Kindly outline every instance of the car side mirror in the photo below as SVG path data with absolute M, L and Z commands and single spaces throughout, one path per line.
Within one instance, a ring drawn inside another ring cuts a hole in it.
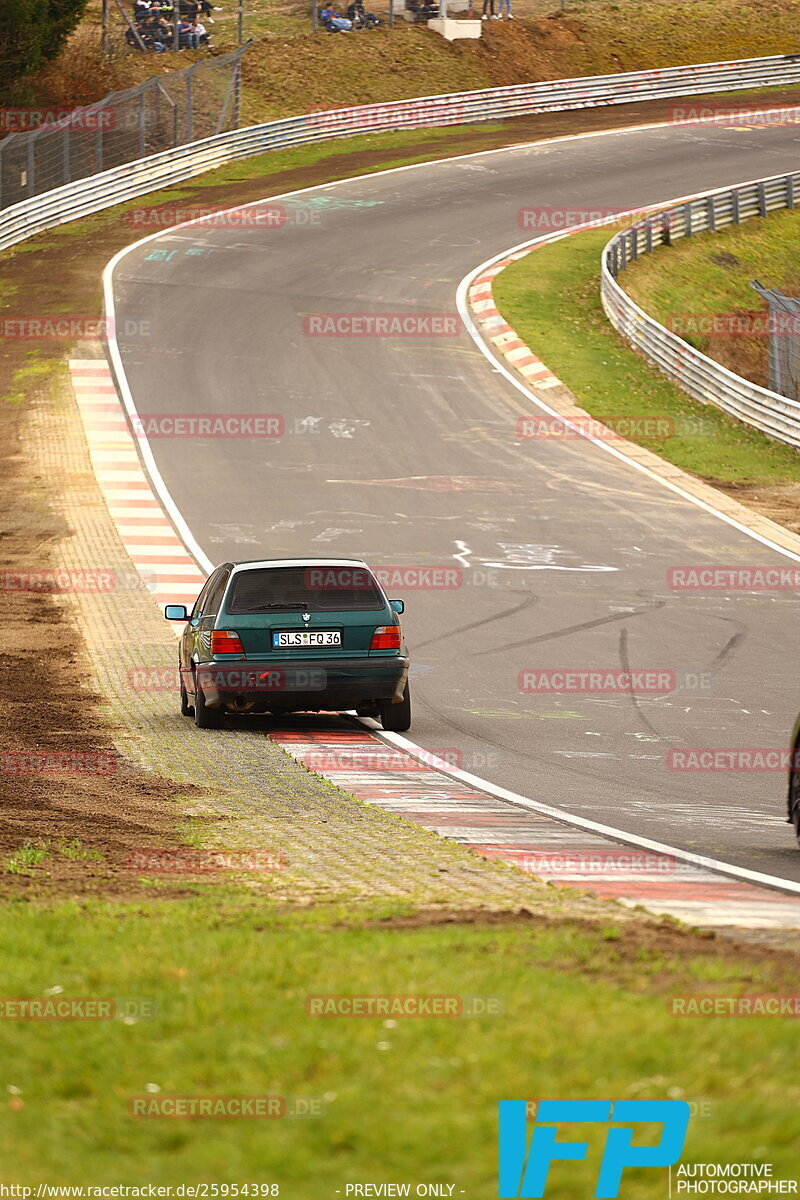
M 166 605 L 164 615 L 167 620 L 184 621 L 188 621 L 188 614 L 186 606 L 173 604 L 174 605 Z
M 390 600 L 390 606 L 392 610 L 398 614 L 403 614 L 405 606 L 403 600 L 399 599 Z

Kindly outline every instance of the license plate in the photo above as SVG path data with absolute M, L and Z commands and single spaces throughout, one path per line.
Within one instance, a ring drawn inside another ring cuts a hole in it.
M 275 631 L 272 635 L 272 642 L 273 648 L 293 647 L 319 647 L 340 646 L 342 642 L 342 636 L 341 631 L 325 630 L 316 631 L 304 630 L 294 630 L 290 631 Z

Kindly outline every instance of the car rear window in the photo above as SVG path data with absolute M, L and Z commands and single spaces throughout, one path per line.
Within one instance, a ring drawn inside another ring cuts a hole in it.
M 363 610 L 378 610 L 383 608 L 385 601 L 373 576 L 366 568 L 355 566 L 316 566 L 312 564 L 303 567 L 261 568 L 236 572 L 225 608 L 230 614 L 245 614 L 306 608 L 311 612 Z

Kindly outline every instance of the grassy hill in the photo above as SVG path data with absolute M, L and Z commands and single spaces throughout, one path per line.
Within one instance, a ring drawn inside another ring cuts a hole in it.
M 559 9 L 557 0 L 515 0 L 515 22 L 485 22 L 482 40 L 448 43 L 427 29 L 398 19 L 395 27 L 353 36 L 311 35 L 308 3 L 294 0 L 246 0 L 245 37 L 256 39 L 244 59 L 245 119 L 250 122 L 308 110 L 506 84 L 788 52 L 798 48 L 800 0 L 697 0 L 684 4 L 669 0 L 588 0 Z M 108 62 L 99 52 L 99 0 L 92 0 L 86 18 L 57 62 L 16 89 L 13 102 L 86 103 L 155 74 L 188 65 L 190 55 L 126 53 Z M 226 49 L 236 43 L 236 0 L 224 0 L 213 30 L 216 49 Z M 376 0 L 369 6 L 385 17 L 389 0 Z

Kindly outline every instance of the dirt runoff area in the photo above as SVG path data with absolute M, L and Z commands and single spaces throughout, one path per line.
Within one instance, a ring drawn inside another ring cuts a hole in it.
M 68 389 L 66 359 L 81 356 L 87 349 L 54 342 L 5 342 L 0 355 L 0 566 L 3 625 L 0 668 L 0 896 L 24 899 L 98 895 L 124 899 L 152 893 L 131 870 L 131 856 L 144 848 L 178 848 L 185 844 L 180 821 L 197 816 L 197 801 L 203 789 L 171 779 L 119 753 L 119 731 L 92 682 L 91 664 L 72 609 L 58 594 L 24 590 L 18 581 L 28 572 L 51 570 L 58 562 L 58 547 L 75 532 L 65 520 L 56 490 L 61 484 L 33 463 L 26 447 L 31 423 L 59 419 L 52 399 Z M 141 235 L 115 209 L 40 236 L 5 254 L 0 303 L 5 314 L 100 314 L 100 274 L 113 253 Z M 229 183 L 221 174 L 200 188 L 188 183 L 178 191 L 181 205 L 228 206 L 388 165 L 432 152 L 422 133 L 417 143 L 395 150 L 350 148 L 317 164 L 282 169 Z M 488 130 L 457 130 L 435 143 L 434 158 L 563 135 L 664 120 L 664 102 L 530 117 Z M 770 103 L 798 103 L 800 89 L 769 98 Z M 781 520 L 780 496 L 772 497 L 766 514 Z M 71 479 L 72 486 L 93 488 L 94 479 Z M 178 883 L 158 893 L 163 896 L 183 894 Z M 514 900 L 517 889 L 507 880 L 506 901 Z M 475 904 L 479 888 L 468 899 Z

